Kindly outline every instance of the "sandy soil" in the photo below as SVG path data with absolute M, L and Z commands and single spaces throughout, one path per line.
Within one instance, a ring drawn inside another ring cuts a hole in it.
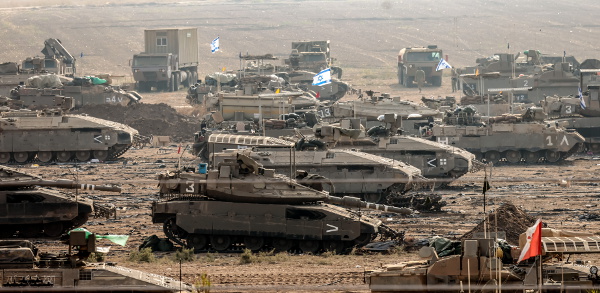
M 473 64 L 476 58 L 507 51 L 508 42 L 512 52 L 535 48 L 549 54 L 560 55 L 565 51 L 579 59 L 596 58 L 598 28 L 595 13 L 600 5 L 596 1 L 586 0 L 573 3 L 557 0 L 545 1 L 544 9 L 534 2 L 512 0 L 502 1 L 361 1 L 343 0 L 321 1 L 153 1 L 132 1 L 98 4 L 91 1 L 57 1 L 21 2 L 22 6 L 39 5 L 34 7 L 0 9 L 1 25 L 0 61 L 15 61 L 40 54 L 44 38 L 57 37 L 77 58 L 80 75 L 109 72 L 130 80 L 129 60 L 133 54 L 142 51 L 143 28 L 187 26 L 198 27 L 202 43 L 200 76 L 223 68 L 238 69 L 238 53 L 256 54 L 271 53 L 283 59 L 288 54 L 290 42 L 305 39 L 330 39 L 337 65 L 344 67 L 344 79 L 357 88 L 391 93 L 418 102 L 421 96 L 452 96 L 447 75 L 441 88 L 426 88 L 421 95 L 416 90 L 399 87 L 396 80 L 396 54 L 402 47 L 436 44 L 445 50 L 451 65 L 459 67 Z M 176 144 L 163 148 L 146 148 L 127 152 L 119 163 L 111 164 L 24 166 L 23 170 L 42 175 L 46 178 L 73 178 L 74 174 L 82 181 L 121 184 L 124 190 L 122 194 L 97 193 L 85 195 L 100 203 L 113 203 L 119 208 L 117 219 L 92 219 L 84 226 L 97 233 L 115 233 L 132 235 L 126 247 L 111 246 L 107 259 L 124 265 L 179 278 L 179 264 L 172 261 L 169 253 L 157 254 L 159 261 L 149 264 L 128 262 L 128 255 L 147 235 L 162 235 L 162 227 L 151 223 L 149 206 L 156 197 L 156 173 L 176 167 L 180 159 Z M 240 254 L 200 254 L 195 261 L 182 265 L 184 281 L 192 282 L 202 273 L 207 273 L 213 285 L 211 291 L 246 292 L 268 291 L 273 292 L 312 291 L 366 292 L 367 288 L 363 281 L 365 271 L 389 263 L 413 259 L 413 255 L 399 252 L 388 255 L 374 254 L 336 256 L 260 255 L 253 264 L 240 264 Z M 597 233 L 599 222 L 584 220 L 584 215 L 599 215 L 598 157 L 587 155 L 573 157 L 558 165 L 501 166 L 493 169 L 491 177 L 493 189 L 487 195 L 487 211 L 495 209 L 504 201 L 522 207 L 534 217 L 542 217 L 550 227 Z M 442 213 L 423 214 L 412 217 L 387 216 L 383 219 L 395 228 L 406 231 L 408 239 L 422 239 L 436 235 L 455 238 L 470 230 L 483 218 L 483 198 L 480 192 L 484 174 L 480 171 L 463 177 L 448 189 L 438 191 L 449 204 Z M 168 103 L 183 113 L 191 113 L 191 107 L 185 104 L 185 92 L 145 94 L 143 103 Z M 209 54 L 209 41 L 220 35 L 222 52 Z M 43 248 L 58 249 L 60 244 L 46 240 L 36 240 Z M 188 153 L 181 156 L 181 164 L 196 164 Z M 563 179 L 570 184 L 560 184 Z

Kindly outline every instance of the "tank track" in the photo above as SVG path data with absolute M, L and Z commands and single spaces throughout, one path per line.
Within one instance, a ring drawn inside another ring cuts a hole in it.
M 115 145 L 110 148 L 109 149 L 108 159 L 111 160 L 113 160 L 119 157 L 125 153 L 126 151 L 130 149 L 132 145 L 130 144 L 128 145 Z
M 133 146 L 131 145 L 115 145 L 108 149 L 108 154 L 105 160 L 116 160 L 126 152 Z M 11 157 L 9 161 L 5 163 L 0 164 L 11 165 L 26 164 L 36 162 L 41 162 L 37 157 L 37 152 L 29 152 L 29 158 L 22 162 L 17 162 L 14 158 L 14 153 L 9 153 Z M 84 161 L 80 161 L 73 156 L 70 160 L 64 162 L 76 162 L 74 161 L 83 162 L 87 162 L 93 159 L 93 155 L 90 155 L 89 159 Z M 52 160 L 46 163 L 56 162 L 58 161 L 55 157 Z M 94 152 L 91 149 L 90 152 Z
M 500 163 L 503 164 L 507 164 L 511 165 L 524 163 L 527 164 L 541 164 L 539 163 L 554 164 L 559 163 L 563 161 L 581 150 L 583 146 L 581 143 L 579 143 L 566 152 L 559 152 L 560 158 L 555 161 L 549 161 L 545 156 L 545 151 L 547 150 L 542 150 L 534 152 L 539 156 L 535 161 L 531 162 L 527 162 L 525 158 L 522 157 L 518 162 L 511 162 L 507 160 L 506 155 L 505 157 L 506 152 L 500 152 L 500 159 L 494 161 L 488 162 L 485 157 L 487 153 L 483 153 L 472 151 L 476 155 L 478 160 L 482 160 L 484 165 L 492 163 L 496 164 Z
M 441 195 L 437 194 L 428 194 L 416 192 L 405 194 L 395 193 L 392 195 L 388 196 L 386 204 L 398 207 L 402 207 L 409 208 L 422 212 L 440 212 L 442 208 L 447 205 L 447 202 L 443 200 Z
M 74 228 L 79 227 L 86 223 L 89 217 L 89 214 L 80 214 L 74 219 L 67 221 L 62 221 L 34 224 L 10 225 L 0 225 L 0 239 L 13 238 L 37 238 L 41 237 L 46 238 L 57 238 Z

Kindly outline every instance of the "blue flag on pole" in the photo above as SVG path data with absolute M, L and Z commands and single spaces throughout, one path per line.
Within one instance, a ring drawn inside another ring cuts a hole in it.
M 331 83 L 331 72 L 330 68 L 326 68 L 328 69 L 325 69 L 320 72 L 313 77 L 313 81 L 312 85 L 316 85 L 319 86 Z
M 219 44 L 219 37 L 215 38 L 211 43 L 211 52 L 214 53 L 220 49 Z
M 580 87 L 578 89 L 578 97 L 580 101 L 580 106 L 582 109 L 586 109 L 586 105 L 584 100 L 583 97 L 582 91 Z
M 452 66 L 442 58 L 441 58 L 436 69 L 436 71 L 437 71 L 448 68 L 452 68 Z

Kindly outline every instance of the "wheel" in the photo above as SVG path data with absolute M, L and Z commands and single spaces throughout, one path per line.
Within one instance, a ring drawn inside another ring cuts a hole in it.
M 403 72 L 400 68 L 398 71 L 398 83 L 401 85 L 403 85 Z
M 329 240 L 331 241 L 325 241 L 323 244 L 323 249 L 326 251 L 330 251 L 336 253 L 334 254 L 338 254 L 342 253 L 345 247 L 344 243 L 341 241 Z
M 591 143 L 586 146 L 588 146 L 588 150 L 594 153 L 596 153 L 600 152 L 600 143 Z
M 497 151 L 489 151 L 485 153 L 485 158 L 488 163 L 492 163 L 495 164 L 499 162 L 500 158 L 501 157 L 499 152 Z
M 415 76 L 405 76 L 405 86 L 409 88 L 415 87 L 417 85 L 413 84 L 414 78 L 414 77 Z
M 370 194 L 365 194 L 363 195 L 364 199 L 366 202 L 375 203 L 382 203 L 383 199 L 383 195 L 380 193 L 368 193 Z
M 5 164 L 9 162 L 11 158 L 11 154 L 7 152 L 3 152 L 1 153 L 0 154 L 0 162 L 1 164 Z
M 37 157 L 40 162 L 44 163 L 48 163 L 52 161 L 53 157 L 53 156 L 52 152 L 48 151 L 42 151 L 37 153 Z
M 526 163 L 529 164 L 533 164 L 538 162 L 540 158 L 540 156 L 538 152 L 523 151 L 523 157 Z
M 289 239 L 281 238 L 274 238 L 272 242 L 273 248 L 278 252 L 286 252 L 290 250 L 293 246 L 293 241 Z
M 56 155 L 58 161 L 61 162 L 67 162 L 71 160 L 72 156 L 72 152 L 68 151 L 58 151 Z
M 48 223 L 44 224 L 43 231 L 44 229 L 44 234 L 50 237 L 57 237 L 62 235 L 64 231 L 64 226 L 62 222 L 50 222 L 52 223 Z
M 106 150 L 96 150 L 92 152 L 94 153 L 93 154 L 94 158 L 98 159 L 100 161 L 105 161 L 107 159 L 108 155 L 108 151 Z
M 258 251 L 263 247 L 264 243 L 264 239 L 261 237 L 246 236 L 243 241 L 246 248 L 254 252 L 257 251 Z
M 442 77 L 440 76 L 434 76 L 430 79 L 432 79 L 432 85 L 435 86 L 441 86 L 442 82 Z
M 77 151 L 75 152 L 75 156 L 78 161 L 85 162 L 89 160 L 91 156 L 91 155 L 90 151 L 82 150 L 81 151 Z
M 210 238 L 211 241 L 211 245 L 215 250 L 220 251 L 224 251 L 228 249 L 231 243 L 231 240 L 229 236 L 225 235 L 212 235 Z
M 518 151 L 514 150 L 510 150 L 506 152 L 506 158 L 509 163 L 515 164 L 520 162 L 521 160 L 521 153 Z
M 545 157 L 546 161 L 551 162 L 549 163 L 554 163 L 558 162 L 561 158 L 561 156 L 560 152 L 556 151 L 547 150 L 545 153 Z
M 303 240 L 299 242 L 299 248 L 305 253 L 311 253 L 313 254 L 317 252 L 319 248 L 320 244 L 320 242 L 316 240 Z
M 41 231 L 40 226 L 36 225 L 24 225 L 17 228 L 19 229 L 19 233 L 22 237 L 27 238 L 32 238 L 37 236 Z
M 24 163 L 28 161 L 29 159 L 29 154 L 26 152 L 15 152 L 13 155 L 14 160 L 18 163 Z
M 473 155 L 474 153 L 476 160 L 481 161 L 483 160 L 483 154 L 480 152 L 472 152 Z
M 205 235 L 195 234 L 190 234 L 187 238 L 187 242 L 188 248 L 192 248 L 196 251 L 202 250 L 206 248 L 208 241 L 207 237 Z
M 354 240 L 356 246 L 362 247 L 363 246 L 369 243 L 373 240 L 373 234 L 362 233 L 361 235 Z

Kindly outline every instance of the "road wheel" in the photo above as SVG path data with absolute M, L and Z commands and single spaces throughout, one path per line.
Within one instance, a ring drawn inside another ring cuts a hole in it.
M 547 150 L 545 153 L 545 158 L 548 162 L 552 163 L 556 163 L 557 162 L 561 159 L 561 156 L 560 152 L 556 151 Z
M 205 235 L 195 234 L 190 234 L 187 238 L 187 242 L 188 248 L 192 248 L 196 251 L 204 250 L 207 247 L 208 241 L 207 237 Z
M 488 163 L 490 163 L 497 164 L 499 161 L 501 157 L 499 152 L 497 151 L 489 151 L 485 153 L 485 158 Z
M 293 246 L 293 241 L 289 239 L 281 238 L 274 238 L 272 242 L 273 248 L 278 252 L 286 252 L 290 250 Z
M 29 154 L 26 152 L 15 152 L 13 155 L 14 160 L 18 163 L 24 163 L 28 161 L 29 159 Z
M 73 155 L 72 152 L 68 151 L 60 151 L 56 153 L 57 160 L 60 162 L 66 162 L 70 161 Z
M 338 254 L 342 253 L 345 247 L 344 243 L 341 241 L 329 240 L 331 241 L 325 241 L 323 244 L 323 249 L 326 251 L 330 251 L 336 253 L 334 254 Z
M 37 153 L 37 157 L 40 162 L 44 163 L 48 163 L 52 161 L 53 160 L 53 156 L 52 152 L 48 151 L 42 151 Z
M 303 240 L 299 242 L 299 248 L 305 253 L 309 253 L 314 254 L 318 251 L 320 246 L 320 242 L 317 240 Z
M 523 153 L 523 157 L 526 163 L 529 164 L 534 164 L 539 162 L 540 156 L 538 152 L 524 151 Z
M 11 158 L 11 154 L 7 152 L 3 152 L 1 153 L 0 154 L 0 162 L 1 164 L 5 164 L 9 162 Z
M 588 150 L 594 153 L 596 153 L 600 152 L 600 143 L 590 143 L 588 146 Z
M 231 243 L 231 239 L 229 236 L 225 235 L 213 235 L 210 237 L 211 243 L 211 245 L 215 250 L 220 251 L 224 251 L 228 249 Z
M 91 152 L 86 150 L 82 150 L 80 151 L 76 151 L 75 156 L 77 160 L 81 162 L 85 162 L 89 160 L 91 156 Z
M 100 161 L 105 161 L 107 159 L 108 155 L 108 151 L 106 150 L 97 150 L 93 151 L 94 158 L 98 159 Z
M 364 199 L 366 202 L 375 203 L 382 203 L 383 199 L 383 195 L 380 193 L 368 193 L 370 194 L 365 194 L 363 195 Z
M 62 222 L 50 222 L 52 223 L 48 223 L 44 224 L 43 228 L 44 230 L 44 234 L 50 237 L 57 237 L 62 235 L 64 231 L 64 226 Z
M 514 150 L 510 150 L 506 152 L 506 158 L 509 163 L 515 164 L 520 162 L 521 160 L 521 153 L 518 151 Z
M 264 244 L 264 239 L 261 237 L 257 237 L 247 236 L 245 237 L 244 238 L 244 244 L 246 248 L 254 252 L 258 251 L 262 248 Z

